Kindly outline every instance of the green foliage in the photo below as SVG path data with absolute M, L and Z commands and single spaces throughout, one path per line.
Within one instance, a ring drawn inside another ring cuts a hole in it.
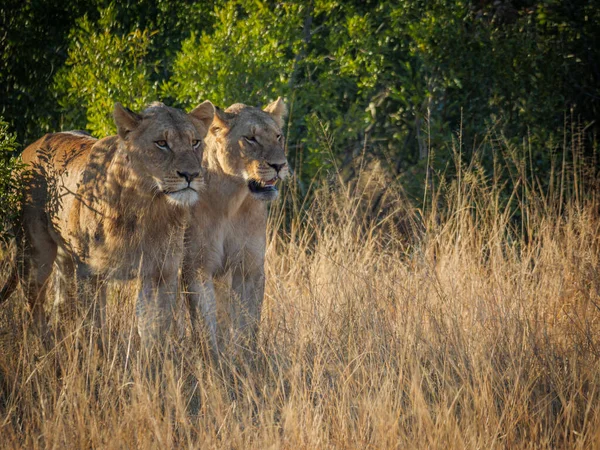
M 230 1 L 215 9 L 213 30 L 199 34 L 194 33 L 185 41 L 174 62 L 172 78 L 163 87 L 163 94 L 172 97 L 185 106 L 192 106 L 205 99 L 209 99 L 218 105 L 225 106 L 238 102 L 261 106 L 283 93 L 293 73 L 294 57 L 298 50 L 301 30 L 301 6 L 293 3 L 277 3 L 271 8 L 268 2 Z
M 448 141 L 447 135 L 460 131 L 463 142 L 469 143 L 464 156 L 468 157 L 491 129 L 522 152 L 520 156 L 532 161 L 532 170 L 545 180 L 552 167 L 552 158 L 565 136 L 564 127 L 576 122 L 591 129 L 587 137 L 592 139 L 600 129 L 594 122 L 599 106 L 599 64 L 590 58 L 591 52 L 598 52 L 589 46 L 589 39 L 599 32 L 598 9 L 582 3 L 567 7 L 561 2 L 530 2 L 528 6 L 512 2 L 482 3 L 482 9 L 475 9 L 467 3 L 457 2 L 450 4 L 441 1 L 430 3 L 418 20 L 412 20 L 408 28 L 413 53 L 421 62 L 424 73 L 429 74 L 431 97 L 429 108 L 434 129 L 431 141 L 438 150 L 437 154 L 446 158 L 450 151 L 440 143 Z M 493 169 L 494 147 L 482 146 L 482 163 L 488 173 Z M 589 140 L 586 145 L 590 154 L 595 144 Z M 580 44 L 588 40 L 587 49 Z M 578 90 L 585 91 L 584 99 Z
M 75 26 L 78 18 L 87 13 L 93 14 L 97 7 L 95 0 L 72 0 L 61 2 L 53 0 L 39 0 L 23 2 L 22 0 L 3 0 L 0 4 L 0 113 L 16 132 L 19 141 L 32 141 L 45 132 L 54 131 L 60 127 L 59 114 L 53 93 L 49 88 L 56 70 L 64 65 L 70 30 Z
M 0 240 L 3 241 L 14 233 L 13 224 L 19 213 L 19 208 L 21 199 L 20 178 L 20 173 L 22 166 L 18 157 L 16 156 L 18 147 L 15 134 L 9 132 L 9 125 L 0 117 L 0 222 Z
M 57 96 L 64 96 L 68 86 L 56 86 L 54 80 L 58 72 L 64 72 L 69 51 L 73 52 L 72 35 L 86 22 L 96 27 L 102 11 L 107 8 L 113 9 L 113 20 L 110 26 L 111 33 L 121 36 L 140 30 L 152 30 L 159 33 L 160 39 L 154 39 L 148 49 L 147 60 L 161 62 L 149 75 L 153 82 L 164 80 L 169 77 L 172 60 L 179 49 L 181 41 L 189 36 L 191 31 L 210 26 L 212 5 L 208 2 L 190 2 L 186 0 L 148 0 L 133 2 L 113 2 L 109 0 L 71 0 L 67 2 L 59 2 L 52 0 L 36 0 L 32 2 L 24 2 L 20 0 L 5 0 L 0 5 L 0 112 L 16 131 L 19 142 L 31 142 L 46 132 L 85 126 L 86 120 L 70 112 L 65 116 L 64 97 L 58 105 Z M 100 65 L 93 61 L 80 61 L 83 65 L 97 70 Z M 76 105 L 79 93 L 71 92 L 74 97 L 71 104 Z
M 150 43 L 146 60 L 151 61 L 159 61 L 150 75 L 153 81 L 161 81 L 169 79 L 174 59 L 180 49 L 182 41 L 188 38 L 193 31 L 211 28 L 213 19 L 212 13 L 213 7 L 212 2 L 191 2 L 187 0 L 143 0 L 145 1 L 111 2 L 107 5 L 114 11 L 113 20 L 111 24 L 111 32 L 123 35 L 139 30 L 152 30 L 154 37 Z
M 385 55 L 379 51 L 379 38 L 375 32 L 379 26 L 377 18 L 383 7 L 341 5 L 337 2 L 322 1 L 315 3 L 314 10 L 306 12 L 310 19 L 305 21 L 303 54 L 298 62 L 298 72 L 293 89 L 295 115 L 293 121 L 291 138 L 302 143 L 301 149 L 307 153 L 302 170 L 306 177 L 312 177 L 326 161 L 315 158 L 322 137 L 318 127 L 313 126 L 308 118 L 316 116 L 328 129 L 331 152 L 335 152 L 338 165 L 345 166 L 362 151 L 366 131 L 371 128 L 374 118 L 369 107 L 373 97 L 378 93 L 380 76 L 385 69 Z
M 56 75 L 55 87 L 59 95 L 59 103 L 64 113 L 65 121 L 76 128 L 86 128 L 93 134 L 99 137 L 114 134 L 116 130 L 112 117 L 114 103 L 118 101 L 135 110 L 139 110 L 156 98 L 156 83 L 151 82 L 150 77 L 153 67 L 146 59 L 152 35 L 148 30 L 138 30 L 122 35 L 112 31 L 116 28 L 115 17 L 115 8 L 111 7 L 101 11 L 99 23 L 95 26 L 86 16 L 81 20 L 80 26 L 71 33 L 72 42 L 65 67 Z
M 38 130 L 85 127 L 98 136 L 114 132 L 110 114 L 114 100 L 136 109 L 155 99 L 188 108 L 207 98 L 222 107 L 239 102 L 261 106 L 281 95 L 291 107 L 287 135 L 290 157 L 300 177 L 307 180 L 334 167 L 345 168 L 362 152 L 383 162 L 392 175 L 402 180 L 414 198 L 421 199 L 425 180 L 432 171 L 454 176 L 445 169 L 452 158 L 453 140 L 460 133 L 466 159 L 478 148 L 483 170 L 491 173 L 496 153 L 492 145 L 479 146 L 490 129 L 532 161 L 532 171 L 545 180 L 561 142 L 577 134 L 588 154 L 594 150 L 600 124 L 600 46 L 595 44 L 600 33 L 600 8 L 586 1 L 564 2 L 556 0 L 457 2 L 413 0 L 360 1 L 316 0 L 247 0 L 199 2 L 155 0 L 119 3 L 101 1 L 54 8 L 43 1 L 18 9 L 16 5 L 0 7 L 0 14 L 9 23 L 1 70 L 5 118 L 30 140 Z M 52 18 L 63 15 L 65 22 L 50 31 L 40 31 L 45 9 Z M 40 99 L 41 109 L 25 99 Z M 24 49 L 33 46 L 30 56 Z

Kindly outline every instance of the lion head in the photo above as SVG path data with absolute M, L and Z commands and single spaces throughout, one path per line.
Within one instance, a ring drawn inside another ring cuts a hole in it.
M 284 140 L 282 130 L 287 109 L 283 101 L 279 98 L 262 110 L 242 104 L 235 104 L 223 111 L 217 109 L 213 122 L 210 128 L 210 134 L 218 143 L 219 152 L 216 156 L 222 171 L 246 185 L 252 195 L 257 199 L 266 201 L 275 199 L 278 195 L 276 184 L 279 179 L 283 180 L 289 175 L 289 168 L 284 149 Z
M 139 115 L 118 103 L 115 104 L 114 119 L 123 148 L 136 171 L 149 181 L 149 189 L 163 193 L 169 202 L 179 205 L 190 205 L 198 201 L 198 193 L 204 185 L 203 172 L 201 165 L 203 154 L 203 140 L 213 119 L 214 107 L 211 102 L 206 101 L 187 114 L 158 102 L 152 104 Z

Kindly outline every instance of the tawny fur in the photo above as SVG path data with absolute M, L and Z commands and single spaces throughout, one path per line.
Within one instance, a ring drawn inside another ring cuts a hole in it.
M 219 306 L 219 310 L 224 310 L 233 322 L 234 337 L 239 336 L 245 340 L 244 344 L 254 345 L 259 322 L 264 293 L 264 264 L 266 241 L 267 200 L 275 197 L 256 197 L 249 189 L 249 180 L 268 181 L 287 178 L 288 170 L 281 129 L 287 110 L 282 100 L 278 99 L 263 110 L 239 104 L 232 105 L 224 112 L 217 111 L 206 140 L 204 163 L 207 169 L 207 191 L 193 208 L 191 221 L 186 233 L 186 249 L 182 271 L 188 294 L 188 302 L 194 324 L 202 326 L 208 335 L 212 349 L 217 352 L 217 335 L 222 336 L 226 330 L 217 330 L 217 297 L 215 293 L 215 281 L 230 277 L 230 287 L 233 295 L 219 296 L 219 302 L 229 299 L 231 303 Z
M 62 133 L 48 134 L 25 149 L 22 158 L 30 170 L 30 178 L 27 183 L 23 211 L 23 223 L 26 245 L 26 277 L 29 302 L 38 325 L 45 327 L 44 307 L 47 282 L 55 264 L 57 272 L 57 297 L 64 297 L 75 279 L 95 281 L 99 287 L 98 317 L 102 317 L 105 303 L 105 283 L 109 279 L 127 280 L 140 277 L 140 288 L 136 308 L 140 333 L 143 338 L 154 338 L 170 327 L 176 300 L 178 270 L 182 259 L 184 230 L 189 218 L 190 206 L 196 201 L 204 187 L 202 165 L 203 141 L 214 114 L 214 108 L 210 102 L 205 102 L 189 114 L 160 104 L 153 104 L 140 115 L 116 105 L 114 116 L 120 134 L 99 140 L 79 133 Z

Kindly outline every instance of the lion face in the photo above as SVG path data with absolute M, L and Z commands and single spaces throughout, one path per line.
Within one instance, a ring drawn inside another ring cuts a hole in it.
M 287 110 L 283 102 L 280 98 L 262 110 L 241 104 L 234 104 L 223 112 L 217 110 L 210 132 L 218 142 L 221 151 L 218 157 L 221 168 L 228 175 L 234 177 L 247 186 L 251 195 L 260 200 L 267 201 L 277 198 L 278 192 L 276 184 L 278 180 L 283 180 L 289 175 L 289 168 L 284 149 L 284 140 L 282 130 L 283 123 Z
M 124 108 L 119 103 L 115 105 L 114 117 L 118 132 L 133 168 L 149 180 L 148 189 L 164 195 L 169 202 L 179 205 L 190 205 L 198 201 L 198 195 L 204 185 L 204 174 L 201 165 L 203 155 L 204 139 L 214 115 L 214 106 L 207 100 L 188 114 L 160 103 L 154 103 L 140 114 Z

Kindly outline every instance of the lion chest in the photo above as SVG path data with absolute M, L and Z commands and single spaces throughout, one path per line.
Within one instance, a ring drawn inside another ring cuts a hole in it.
M 207 230 L 210 232 L 205 237 L 204 242 L 208 243 L 203 252 L 203 265 L 206 271 L 217 277 L 224 275 L 228 271 L 241 268 L 245 270 L 258 265 L 262 266 L 265 250 L 264 229 L 262 233 L 247 229 L 245 220 L 224 220 L 217 229 Z

